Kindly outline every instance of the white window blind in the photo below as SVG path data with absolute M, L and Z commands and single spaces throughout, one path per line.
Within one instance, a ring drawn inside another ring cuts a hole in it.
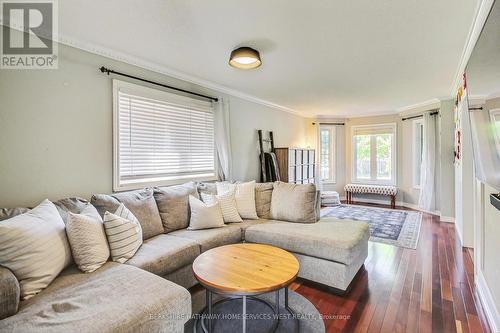
M 115 146 L 115 190 L 141 187 L 147 185 L 166 185 L 189 179 L 214 179 L 216 174 L 215 165 L 214 116 L 212 103 L 114 80 Z

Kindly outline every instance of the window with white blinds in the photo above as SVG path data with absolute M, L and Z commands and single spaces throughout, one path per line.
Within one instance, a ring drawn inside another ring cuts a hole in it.
M 206 180 L 215 179 L 216 172 L 214 132 L 214 115 L 212 103 L 120 81 L 114 80 L 114 175 L 114 189 L 118 190 L 138 188 L 146 186 L 172 184 L 192 180 Z

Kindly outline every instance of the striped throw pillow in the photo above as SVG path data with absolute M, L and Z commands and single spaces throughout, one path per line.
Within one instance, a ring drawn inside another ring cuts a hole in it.
M 234 190 L 218 195 L 209 194 L 201 192 L 201 197 L 204 203 L 208 205 L 213 205 L 218 202 L 222 211 L 223 218 L 225 223 L 235 223 L 244 222 L 238 212 L 237 207 Z
M 232 184 L 227 182 L 216 182 L 217 192 L 218 195 L 226 193 L 231 191 L 235 191 L 235 196 L 238 212 L 241 217 L 245 219 L 258 219 L 256 208 L 255 195 L 255 191 L 256 181 L 251 181 L 249 182 Z
M 124 263 L 134 255 L 142 244 L 142 231 L 140 223 L 134 215 L 122 204 L 120 205 L 114 214 L 106 211 L 104 217 L 104 225 L 112 259 L 114 262 Z

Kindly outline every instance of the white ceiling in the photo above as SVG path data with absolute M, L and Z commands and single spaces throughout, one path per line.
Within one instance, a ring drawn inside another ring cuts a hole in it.
M 324 0 L 266 0 L 241 1 L 229 0 L 176 0 L 172 1 L 158 0 L 141 1 L 129 0 L 59 0 L 59 26 L 62 39 L 80 45 L 86 45 L 126 55 L 168 70 L 174 70 L 196 82 L 208 82 L 234 90 L 300 112 L 304 115 L 353 116 L 394 112 L 406 106 L 441 97 L 449 97 L 450 89 L 457 72 L 479 0 L 360 0 L 356 1 Z M 259 69 L 248 71 L 237 70 L 227 64 L 229 54 L 236 46 L 248 45 L 260 50 L 263 64 Z

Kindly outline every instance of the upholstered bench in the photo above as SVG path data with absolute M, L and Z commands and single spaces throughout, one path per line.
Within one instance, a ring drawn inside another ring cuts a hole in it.
M 369 194 L 376 194 L 381 195 L 390 196 L 391 200 L 391 208 L 395 209 L 395 205 L 397 190 L 397 186 L 377 185 L 355 184 L 346 184 L 345 187 L 346 195 L 348 204 L 352 203 L 352 193 Z

